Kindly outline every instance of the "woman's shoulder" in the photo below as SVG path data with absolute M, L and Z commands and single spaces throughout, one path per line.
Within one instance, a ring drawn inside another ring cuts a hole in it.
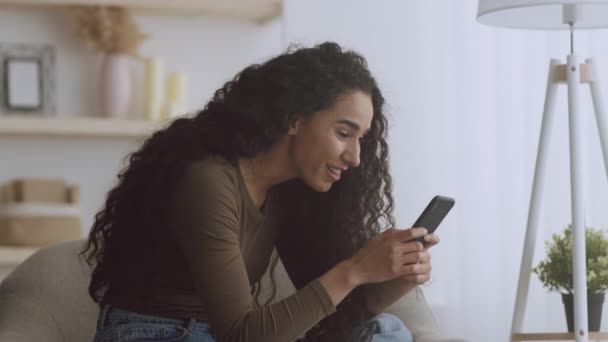
M 192 162 L 186 167 L 185 178 L 188 180 L 196 180 L 208 182 L 214 182 L 227 183 L 235 185 L 237 181 L 237 171 L 235 166 L 229 160 L 224 157 L 214 155 Z

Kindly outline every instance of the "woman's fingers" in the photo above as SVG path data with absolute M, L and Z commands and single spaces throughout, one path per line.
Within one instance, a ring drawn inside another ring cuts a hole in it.
M 353 256 L 353 262 L 360 277 L 362 283 L 375 283 L 396 278 L 400 276 L 404 277 L 411 276 L 416 279 L 428 277 L 430 270 L 430 255 L 420 242 L 414 239 L 421 238 L 427 235 L 427 230 L 423 228 L 412 228 L 403 230 L 399 229 L 391 228 L 372 238 Z M 434 244 L 438 242 L 437 237 L 431 237 L 430 242 Z
M 427 250 L 440 242 L 439 237 L 434 234 L 428 234 L 425 228 L 412 228 L 404 230 L 394 230 L 390 238 L 395 239 L 398 243 L 393 244 L 393 252 L 397 257 L 393 258 L 394 261 L 400 260 L 401 264 L 399 272 L 406 280 L 416 284 L 423 284 L 429 281 L 432 268 L 431 261 L 431 255 Z M 418 237 L 424 237 L 425 243 L 424 247 L 420 242 L 413 240 Z
M 394 245 L 394 250 L 399 252 L 402 254 L 414 252 L 422 252 L 424 249 L 424 247 L 420 242 L 416 241 L 410 241 L 406 242 L 396 242 Z
M 390 228 L 380 234 L 389 239 L 395 239 L 402 242 L 407 242 L 414 239 L 418 238 L 423 237 L 427 243 L 432 243 L 437 244 L 439 241 L 439 237 L 432 233 L 428 233 L 425 227 L 412 227 L 414 228 L 404 229 Z
M 416 228 L 405 229 L 403 230 L 392 228 L 385 232 L 387 232 L 386 238 L 401 242 L 404 246 L 408 246 L 404 249 L 404 253 L 411 251 L 416 250 L 417 247 L 410 244 L 416 244 L 420 246 L 420 249 L 424 249 L 426 250 L 438 244 L 440 241 L 439 237 L 435 234 L 431 233 L 427 234 L 427 229 L 420 227 L 414 227 Z M 422 237 L 426 243 L 424 245 L 417 241 L 412 241 L 415 239 Z
M 431 257 L 429 253 L 425 251 L 420 251 L 422 252 L 414 252 L 406 253 L 402 254 L 401 261 L 403 265 L 418 263 L 429 263 L 431 259 Z
M 403 266 L 403 275 L 407 277 L 407 276 L 428 275 L 430 276 L 430 273 L 432 269 L 432 267 L 430 263 L 417 263 L 413 264 L 408 264 Z
M 404 230 L 391 228 L 390 238 L 395 239 L 401 242 L 406 242 L 413 239 L 427 235 L 427 230 L 423 228 L 418 228 L 402 229 Z
M 418 285 L 426 283 L 430 280 L 430 273 L 426 274 L 424 274 L 410 275 L 404 276 L 405 279 L 410 282 Z
M 425 250 L 427 250 L 432 247 L 436 245 L 440 242 L 440 238 L 437 235 L 433 234 L 429 234 L 425 236 L 424 239 L 426 243 L 424 247 Z

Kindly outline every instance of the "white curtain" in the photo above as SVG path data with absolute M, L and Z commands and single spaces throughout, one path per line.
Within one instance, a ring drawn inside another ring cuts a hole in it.
M 438 231 L 443 241 L 433 251 L 433 279 L 425 290 L 445 332 L 477 342 L 508 340 L 515 297 L 550 57 L 564 59 L 569 51 L 569 33 L 508 30 L 483 26 L 476 21 L 477 0 L 402 0 L 362 1 L 285 0 L 283 43 L 311 43 L 332 40 L 362 53 L 367 59 L 387 99 L 392 125 L 390 133 L 392 174 L 395 181 L 396 214 L 400 229 L 409 227 L 433 195 L 442 194 L 455 197 L 456 205 Z M 540 230 L 534 261 L 535 266 L 544 255 L 544 242 L 570 222 L 570 200 L 566 90 L 560 88 L 543 201 Z M 588 91 L 586 87 L 582 93 L 582 111 L 587 121 L 587 223 L 591 226 L 608 229 L 608 188 Z M 533 275 L 525 325 L 527 331 L 566 331 L 565 319 L 559 295 L 547 292 Z M 576 53 L 582 58 L 593 57 L 599 66 L 605 95 L 608 64 L 607 31 L 585 32 L 576 33 Z M 606 316 L 602 326 L 608 327 Z

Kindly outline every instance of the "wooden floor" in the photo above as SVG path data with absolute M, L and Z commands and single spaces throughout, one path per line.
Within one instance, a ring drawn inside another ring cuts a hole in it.
M 512 335 L 512 341 L 559 341 L 568 340 L 573 341 L 575 340 L 574 333 L 517 333 Z M 608 332 L 590 332 L 589 335 L 589 341 L 599 341 L 608 340 Z

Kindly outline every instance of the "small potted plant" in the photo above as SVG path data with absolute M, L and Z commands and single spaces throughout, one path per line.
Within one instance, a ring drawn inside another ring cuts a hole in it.
M 545 287 L 552 291 L 561 292 L 566 314 L 568 328 L 569 332 L 574 332 L 573 297 L 572 236 L 572 225 L 568 225 L 561 234 L 554 234 L 551 240 L 546 242 L 547 256 L 534 270 Z M 588 302 L 588 311 L 589 331 L 600 331 L 603 304 L 605 293 L 608 289 L 608 240 L 605 236 L 603 231 L 588 227 L 585 232 L 586 238 L 586 255 Z

